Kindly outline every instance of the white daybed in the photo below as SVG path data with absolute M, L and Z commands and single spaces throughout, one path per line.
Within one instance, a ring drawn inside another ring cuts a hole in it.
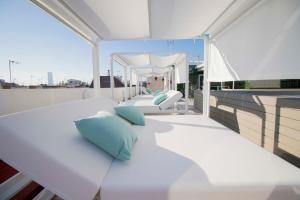
M 47 189 L 66 199 L 91 199 L 100 190 L 100 196 L 101 200 L 169 199 L 207 199 L 211 200 L 220 199 L 251 199 L 262 200 L 299 199 L 300 177 L 300 170 L 278 157 L 253 144 L 227 128 L 208 118 L 198 115 L 146 116 L 146 126 L 134 126 L 139 138 L 133 149 L 131 160 L 126 162 L 114 160 L 80 136 L 74 125 L 73 120 L 95 114 L 100 110 L 112 111 L 114 103 L 107 99 L 90 99 L 65 103 L 0 117 L 0 155 L 3 160 L 42 185 Z
M 138 96 L 120 104 L 121 105 L 130 105 L 138 107 L 143 113 L 148 114 L 175 112 L 185 112 L 185 110 L 179 110 L 169 109 L 173 107 L 175 103 L 179 101 L 182 97 L 183 96 L 181 92 L 173 90 L 168 90 L 170 91 L 166 92 L 167 96 L 167 99 L 158 105 L 155 105 L 153 102 L 153 96 L 151 97 L 150 98 L 147 94 L 147 97 L 142 96 Z
M 239 135 L 213 120 L 200 115 L 157 115 L 155 116 L 147 116 L 145 127 L 134 126 L 139 138 L 133 150 L 131 161 L 125 162 L 114 160 L 110 169 L 101 187 L 100 194 L 101 200 L 154 200 L 181 200 L 185 199 L 192 200 L 278 200 L 286 199 L 293 200 L 300 199 L 300 170 L 282 159 L 245 139 Z
M 146 99 L 153 99 L 154 97 L 154 95 L 150 94 L 145 94 L 141 95 L 138 95 L 131 98 L 131 100 L 135 100 Z M 161 92 L 167 93 L 171 90 L 165 90 Z
M 81 137 L 75 127 L 73 121 L 78 119 L 96 114 L 98 110 L 105 110 L 113 112 L 114 103 L 107 99 L 97 99 L 81 100 L 40 108 L 0 117 L 0 158 L 30 178 L 42 185 L 47 189 L 65 199 L 75 200 L 92 199 L 98 190 L 104 177 L 109 169 L 112 159 L 111 157 Z
M 135 100 L 146 99 L 153 99 L 154 97 L 154 96 L 150 94 L 148 95 L 140 95 L 132 97 L 131 100 Z

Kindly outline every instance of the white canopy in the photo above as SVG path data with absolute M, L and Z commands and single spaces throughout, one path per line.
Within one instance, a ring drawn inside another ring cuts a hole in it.
M 100 86 L 99 75 L 98 40 L 141 39 L 183 39 L 201 36 L 204 40 L 204 93 L 205 100 L 203 105 L 208 108 L 209 86 L 210 81 L 258 80 L 277 79 L 299 79 L 300 75 L 300 47 L 298 38 L 300 34 L 300 0 L 295 0 L 31 0 L 36 4 L 80 34 L 93 45 L 93 56 L 95 88 L 96 97 Z M 145 54 L 128 61 L 136 63 L 142 62 L 147 59 Z M 157 63 L 156 59 L 147 58 L 149 63 Z M 182 76 L 179 71 L 176 76 Z M 204 109 L 204 113 L 209 113 Z
M 177 53 L 166 55 L 161 55 L 150 53 L 116 53 L 112 55 L 112 59 L 122 65 L 128 67 L 132 68 L 137 74 L 142 76 L 147 77 L 155 75 L 162 75 L 175 69 L 176 79 L 176 83 L 186 83 L 185 76 L 187 72 L 187 59 L 185 53 Z
M 148 38 L 165 39 L 185 39 L 201 35 L 214 21 L 234 0 L 143 0 L 55 0 L 31 0 L 62 21 L 82 35 L 88 40 L 92 42 L 97 42 L 97 39 L 107 40 L 124 39 L 144 39 Z

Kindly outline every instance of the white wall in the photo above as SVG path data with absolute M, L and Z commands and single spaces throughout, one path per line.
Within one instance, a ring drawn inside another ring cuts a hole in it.
M 58 88 L 54 89 L 0 89 L 0 116 L 8 114 L 40 107 L 69 101 L 81 99 L 92 98 L 94 94 L 92 88 Z M 115 100 L 118 102 L 124 100 L 124 88 L 115 88 Z M 106 97 L 111 98 L 111 88 L 101 88 L 100 95 Z M 132 87 L 132 93 L 135 97 L 135 87 Z

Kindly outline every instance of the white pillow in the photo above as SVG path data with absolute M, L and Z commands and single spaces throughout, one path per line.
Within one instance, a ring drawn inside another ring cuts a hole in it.
M 181 99 L 183 95 L 182 94 L 181 92 L 173 90 L 171 90 L 166 93 L 167 95 L 167 99 L 163 101 L 163 102 L 159 104 L 160 109 L 163 110 L 164 110 L 170 107 L 175 103 Z

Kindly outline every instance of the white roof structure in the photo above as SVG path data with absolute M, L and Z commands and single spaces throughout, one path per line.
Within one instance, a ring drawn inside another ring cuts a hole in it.
M 165 55 L 161 55 L 153 53 L 115 53 L 111 55 L 111 63 L 110 70 L 111 80 L 112 98 L 114 98 L 114 92 L 113 73 L 114 69 L 113 65 L 114 61 L 118 63 L 124 67 L 124 78 L 125 84 L 128 80 L 127 74 L 127 70 L 130 70 L 130 88 L 134 84 L 141 87 L 139 82 L 142 77 L 160 76 L 164 76 L 168 80 L 172 80 L 172 87 L 170 83 L 166 83 L 166 87 L 168 84 L 169 89 L 176 89 L 176 83 L 185 83 L 186 105 L 186 112 L 188 107 L 188 86 L 189 82 L 188 69 L 187 57 L 186 53 L 176 53 Z M 124 93 L 126 102 L 129 96 L 132 97 L 127 92 L 127 84 L 125 85 L 125 89 Z M 140 90 L 137 86 L 136 90 Z
M 234 2 L 234 0 L 153 0 L 63 0 L 31 0 L 41 7 L 71 27 L 86 38 L 92 42 L 97 42 L 98 39 L 105 40 L 130 39 L 146 39 L 150 38 L 159 39 L 183 39 L 198 36 L 206 32 L 208 28 L 224 10 Z
M 244 80 L 298 79 L 300 75 L 300 46 L 298 38 L 300 34 L 300 0 L 295 0 L 96 0 L 30 0 L 84 37 L 93 47 L 94 78 L 96 87 L 95 93 L 100 83 L 98 79 L 99 75 L 98 41 L 105 40 L 148 39 L 183 39 L 199 37 L 204 38 L 204 99 L 209 97 L 209 82 Z M 204 108 L 208 101 L 204 100 Z M 139 62 L 138 58 L 133 62 Z
M 134 70 L 135 74 L 147 77 L 155 75 L 162 75 L 173 70 L 177 71 L 176 72 L 176 83 L 186 83 L 185 76 L 187 69 L 187 62 L 186 53 L 177 53 L 166 55 L 160 55 L 152 53 L 116 53 L 112 55 L 112 59 L 125 67 L 129 67 Z

